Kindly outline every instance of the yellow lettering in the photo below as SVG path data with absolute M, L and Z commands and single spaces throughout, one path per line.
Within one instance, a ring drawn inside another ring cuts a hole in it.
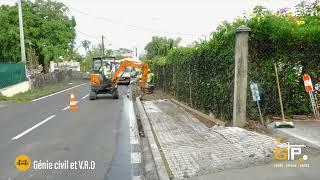
M 275 149 L 274 155 L 275 159 L 280 160 L 287 160 L 287 156 L 288 158 L 287 153 L 287 148 L 283 148 L 277 147 Z

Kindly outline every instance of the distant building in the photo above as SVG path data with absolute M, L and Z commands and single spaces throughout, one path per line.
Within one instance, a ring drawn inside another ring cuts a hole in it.
M 116 50 L 114 50 L 113 54 L 114 52 L 114 56 L 119 56 L 131 58 L 134 57 L 134 51 L 124 48 L 120 48 Z
M 70 60 L 72 61 L 66 61 L 55 63 L 57 62 L 51 61 L 50 62 L 49 72 L 59 71 L 68 70 L 76 71 L 80 71 L 80 63 L 76 61 Z

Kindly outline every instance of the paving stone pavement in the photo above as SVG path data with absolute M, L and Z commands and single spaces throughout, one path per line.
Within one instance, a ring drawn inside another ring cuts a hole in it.
M 168 100 L 155 100 L 143 102 L 144 107 L 155 133 L 173 176 L 176 178 L 187 178 L 221 171 L 225 169 L 238 168 L 243 168 L 251 166 L 255 164 L 260 164 L 268 162 L 272 160 L 272 154 L 275 140 L 271 137 L 254 132 L 235 127 L 222 127 L 216 126 L 209 128 L 196 119 L 193 115 L 186 111 L 181 107 Z

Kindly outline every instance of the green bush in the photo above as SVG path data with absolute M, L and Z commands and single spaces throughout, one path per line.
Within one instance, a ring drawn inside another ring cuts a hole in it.
M 277 63 L 279 68 L 280 83 L 282 92 L 285 113 L 286 115 L 310 113 L 308 96 L 306 95 L 301 77 L 302 74 L 306 73 L 310 74 L 316 84 L 320 79 L 316 73 L 319 69 L 320 65 L 320 20 L 319 16 L 294 16 L 290 13 L 282 14 L 273 14 L 258 6 L 250 19 L 238 19 L 231 23 L 225 22 L 217 28 L 216 32 L 212 33 L 212 37 L 208 42 L 202 43 L 192 48 L 177 48 L 170 51 L 167 56 L 163 57 L 159 63 L 155 63 L 154 67 L 155 73 L 155 80 L 158 87 L 176 96 L 178 99 L 206 112 L 211 112 L 220 119 L 231 120 L 232 116 L 233 96 L 234 66 L 234 49 L 236 28 L 243 24 L 251 28 L 249 40 L 249 69 L 248 82 L 257 82 L 261 93 L 261 105 L 264 115 L 270 115 L 279 114 L 280 111 L 273 63 Z M 250 117 L 257 118 L 256 104 L 252 100 L 250 89 L 248 86 L 248 108 L 247 112 Z

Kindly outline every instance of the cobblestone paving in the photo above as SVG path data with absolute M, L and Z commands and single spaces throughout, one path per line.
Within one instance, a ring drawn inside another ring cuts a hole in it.
M 244 168 L 256 164 L 271 161 L 272 157 L 272 149 L 274 145 L 274 139 L 265 135 L 260 134 L 235 127 L 222 127 L 216 126 L 209 128 L 202 124 L 191 114 L 175 104 L 168 100 L 155 100 L 153 101 L 146 101 L 143 103 L 147 114 L 154 129 L 156 135 L 171 171 L 175 178 L 184 178 L 202 175 L 216 172 L 232 168 Z

